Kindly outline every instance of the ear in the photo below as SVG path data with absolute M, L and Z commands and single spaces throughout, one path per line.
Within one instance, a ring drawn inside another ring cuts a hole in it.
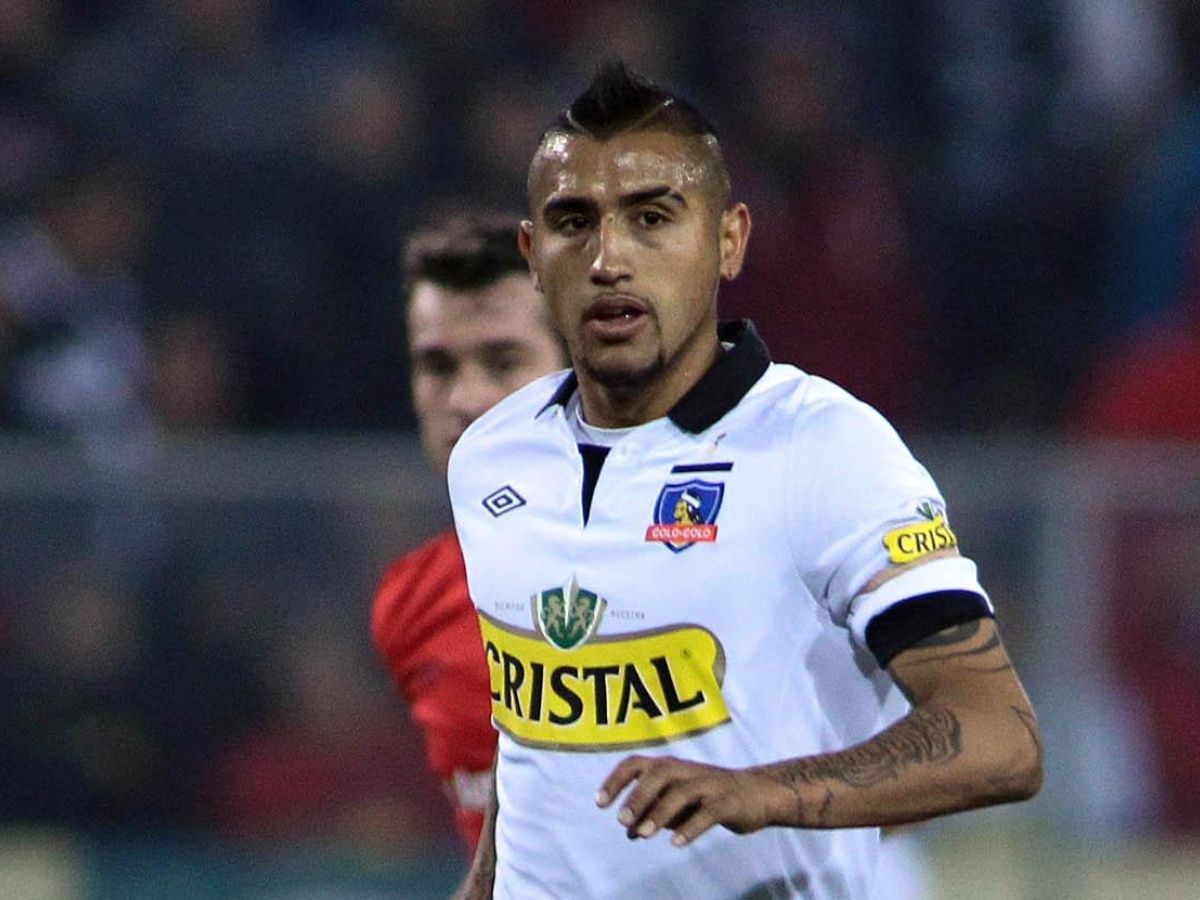
M 720 274 L 723 280 L 733 280 L 741 272 L 751 228 L 751 218 L 747 206 L 740 202 L 733 205 L 722 213 L 720 225 Z
M 529 220 L 522 220 L 518 234 L 518 242 L 519 248 L 527 263 L 536 290 L 540 293 L 541 289 L 540 280 L 534 264 L 532 247 L 533 237 L 533 223 Z

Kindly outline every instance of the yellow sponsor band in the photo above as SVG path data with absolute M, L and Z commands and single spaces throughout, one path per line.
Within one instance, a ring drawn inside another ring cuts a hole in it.
M 925 521 L 902 527 L 886 533 L 883 538 L 883 542 L 889 554 L 890 562 L 897 564 L 909 563 L 935 551 L 958 546 L 958 539 L 945 520 L 940 514 L 931 521 Z
M 522 744 L 568 751 L 618 750 L 649 746 L 704 732 L 730 720 L 720 689 L 725 667 L 724 651 L 716 637 L 706 629 L 690 625 L 624 635 L 591 638 L 587 644 L 570 651 L 559 650 L 532 631 L 515 629 L 480 613 L 480 626 L 491 679 L 493 719 L 497 726 Z

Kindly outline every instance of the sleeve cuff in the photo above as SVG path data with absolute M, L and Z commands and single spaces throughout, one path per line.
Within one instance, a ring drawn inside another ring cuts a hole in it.
M 950 557 L 921 564 L 891 579 L 873 591 L 859 595 L 852 602 L 848 623 L 854 639 L 859 646 L 872 650 L 868 637 L 868 627 L 875 618 L 888 609 L 908 599 L 947 592 L 972 594 L 978 596 L 977 613 L 969 617 L 976 618 L 994 615 L 992 604 L 978 581 L 976 563 L 964 557 Z

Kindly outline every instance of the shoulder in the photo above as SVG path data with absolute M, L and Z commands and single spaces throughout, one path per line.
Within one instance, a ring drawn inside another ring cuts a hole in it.
M 427 575 L 431 570 L 438 571 L 453 567 L 461 558 L 461 553 L 453 530 L 447 530 L 415 548 L 394 561 L 386 571 L 381 581 L 381 589 L 389 587 L 403 588 Z
M 456 464 L 456 460 L 476 452 L 479 447 L 492 441 L 506 439 L 515 431 L 519 432 L 529 426 L 543 409 L 554 399 L 556 392 L 570 374 L 570 369 L 555 372 L 534 381 L 504 398 L 471 424 L 457 442 L 451 454 L 450 465 L 452 472 Z
M 490 409 L 469 426 L 459 441 L 459 445 L 470 445 L 492 435 L 505 432 L 515 426 L 519 427 L 533 420 L 553 399 L 557 391 L 570 374 L 570 370 L 561 370 L 540 378 L 510 394 Z
M 773 430 L 786 432 L 794 442 L 810 447 L 887 448 L 904 446 L 896 431 L 878 411 L 831 381 L 786 364 L 774 363 L 747 395 L 742 404 L 749 414 L 773 419 Z
M 460 546 L 453 531 L 446 531 L 396 560 L 387 570 L 381 580 L 372 605 L 371 620 L 372 634 L 379 649 L 384 650 L 410 627 L 414 616 L 428 614 L 434 601 L 446 596 L 460 583 L 466 583 Z

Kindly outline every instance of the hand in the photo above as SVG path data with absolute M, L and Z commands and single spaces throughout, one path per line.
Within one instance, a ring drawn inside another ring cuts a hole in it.
M 717 824 L 739 834 L 749 833 L 783 821 L 787 804 L 796 802 L 791 789 L 767 776 L 746 770 L 729 769 L 666 757 L 630 756 L 621 762 L 608 776 L 597 795 L 597 804 L 604 809 L 629 785 L 634 785 L 623 804 L 617 820 L 626 827 L 629 839 L 648 838 L 665 828 L 674 832 L 672 843 L 676 846 L 685 846 Z

